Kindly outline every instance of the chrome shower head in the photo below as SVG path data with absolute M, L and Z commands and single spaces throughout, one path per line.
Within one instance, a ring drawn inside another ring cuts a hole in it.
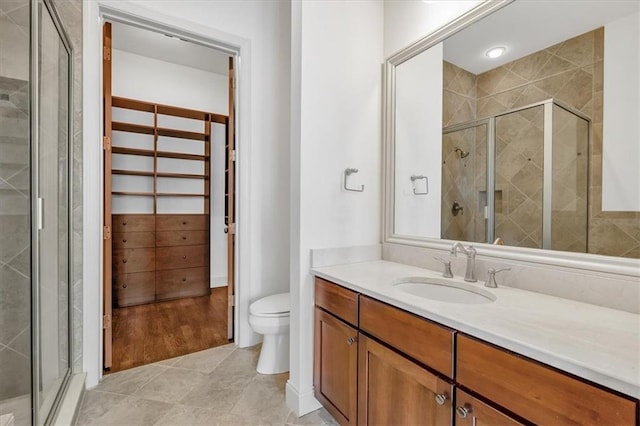
M 466 158 L 469 154 L 469 152 L 463 150 L 457 147 L 456 148 L 454 151 L 455 152 L 458 154 L 459 158 Z

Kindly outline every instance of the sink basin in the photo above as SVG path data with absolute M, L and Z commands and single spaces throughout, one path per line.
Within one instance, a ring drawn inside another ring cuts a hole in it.
M 392 285 L 400 291 L 422 298 L 450 303 L 469 304 L 480 304 L 493 302 L 497 298 L 492 293 L 474 285 L 450 280 L 424 277 L 408 277 L 397 280 Z

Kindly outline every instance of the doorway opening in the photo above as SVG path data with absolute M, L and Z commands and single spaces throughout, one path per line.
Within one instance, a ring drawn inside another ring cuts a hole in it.
M 103 26 L 103 119 L 104 189 L 103 270 L 104 274 L 103 365 L 105 372 L 114 372 L 233 342 L 235 246 L 235 75 L 237 56 L 173 36 L 112 20 Z

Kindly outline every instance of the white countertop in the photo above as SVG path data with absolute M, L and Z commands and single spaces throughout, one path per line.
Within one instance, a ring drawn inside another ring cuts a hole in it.
M 377 299 L 552 366 L 631 396 L 640 398 L 640 315 L 508 287 L 486 288 L 482 282 L 470 284 L 492 293 L 496 298 L 494 302 L 483 304 L 464 304 L 440 302 L 410 295 L 393 286 L 394 282 L 406 277 L 423 277 L 442 278 L 441 274 L 433 271 L 386 261 L 372 261 L 311 269 L 315 275 Z M 461 277 L 456 277 L 452 280 L 464 283 Z M 499 286 L 503 277 L 497 276 Z

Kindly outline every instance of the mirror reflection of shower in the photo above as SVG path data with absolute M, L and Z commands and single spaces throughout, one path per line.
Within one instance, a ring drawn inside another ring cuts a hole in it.
M 454 151 L 458 156 L 461 159 L 466 158 L 469 154 L 470 153 L 469 151 L 465 151 L 458 147 L 456 147 Z

